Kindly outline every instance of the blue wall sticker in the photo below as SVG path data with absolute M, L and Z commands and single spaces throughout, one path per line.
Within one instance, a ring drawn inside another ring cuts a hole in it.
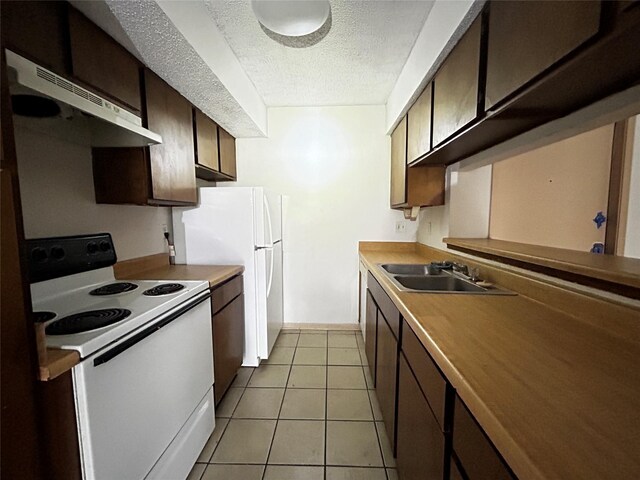
M 604 244 L 599 242 L 595 242 L 597 243 L 594 243 L 590 251 L 591 253 L 602 254 L 604 253 Z
M 594 224 L 595 222 L 599 230 L 606 221 L 606 218 L 602 211 L 599 211 L 593 220 Z

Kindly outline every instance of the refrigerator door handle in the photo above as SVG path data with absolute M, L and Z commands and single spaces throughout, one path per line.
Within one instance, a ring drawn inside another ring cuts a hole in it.
M 269 236 L 269 240 L 268 245 L 269 247 L 273 247 L 273 239 L 272 222 L 270 212 L 270 208 L 266 194 L 264 197 L 264 207 L 267 219 Z
M 269 274 L 267 286 L 267 291 L 266 295 L 268 298 L 272 287 L 273 274 L 274 270 L 274 255 L 273 250 L 274 249 L 270 248 L 270 260 Z

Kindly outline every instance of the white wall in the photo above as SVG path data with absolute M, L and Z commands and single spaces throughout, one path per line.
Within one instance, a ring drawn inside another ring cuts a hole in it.
M 348 323 L 357 321 L 358 241 L 365 240 L 415 241 L 417 222 L 408 222 L 405 234 L 395 234 L 395 222 L 403 218 L 401 212 L 389 210 L 390 138 L 385 133 L 385 106 L 365 106 L 360 107 L 310 107 L 269 109 L 269 138 L 237 139 L 238 186 L 263 186 L 289 196 L 285 243 L 285 321 L 289 323 Z
M 446 172 L 445 206 L 425 208 L 421 210 L 417 235 L 417 240 L 421 243 L 438 248 L 445 249 L 447 245 L 442 242 L 443 237 L 473 238 L 484 238 L 488 236 L 491 199 L 492 166 L 488 165 L 475 169 L 460 171 L 457 165 L 451 165 Z
M 631 167 L 629 187 L 629 200 L 627 210 L 626 228 L 624 256 L 629 257 L 640 258 L 640 115 L 635 120 L 635 130 L 633 140 Z
M 166 207 L 99 205 L 95 204 L 90 147 L 74 143 L 16 126 L 15 134 L 25 233 L 26 238 L 30 238 L 108 232 L 112 234 L 118 259 L 122 260 L 166 251 L 161 225 L 171 226 L 170 209 Z M 69 132 L 70 137 L 75 133 Z

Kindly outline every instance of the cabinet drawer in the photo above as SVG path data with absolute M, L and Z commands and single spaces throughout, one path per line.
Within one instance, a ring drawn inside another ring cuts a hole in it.
M 399 366 L 397 434 L 397 466 L 400 477 L 404 480 L 443 480 L 445 468 L 445 436 L 441 431 L 403 355 L 400 355 Z
M 396 339 L 399 339 L 400 314 L 395 305 L 371 273 L 369 273 L 367 283 L 367 285 L 379 309 L 387 321 Z
M 229 280 L 225 283 L 215 288 L 212 292 L 211 303 L 212 301 L 212 310 L 214 314 L 221 310 L 223 308 L 232 300 L 243 292 L 243 275 L 239 275 Z
M 413 372 L 417 379 L 418 383 L 430 406 L 443 432 L 450 430 L 450 425 L 446 425 L 445 416 L 447 381 L 422 345 L 419 339 L 413 332 L 407 323 L 404 321 L 403 329 L 401 347 Z
M 456 395 L 454 418 L 453 443 L 453 449 L 463 468 L 469 480 L 482 480 L 486 479 L 499 480 L 512 480 L 516 478 L 512 473 L 493 445 L 461 400 Z

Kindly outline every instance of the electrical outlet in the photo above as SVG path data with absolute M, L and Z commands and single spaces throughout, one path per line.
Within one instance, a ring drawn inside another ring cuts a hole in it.
M 406 222 L 401 220 L 399 220 L 396 222 L 395 231 L 397 233 L 404 233 L 406 230 Z

